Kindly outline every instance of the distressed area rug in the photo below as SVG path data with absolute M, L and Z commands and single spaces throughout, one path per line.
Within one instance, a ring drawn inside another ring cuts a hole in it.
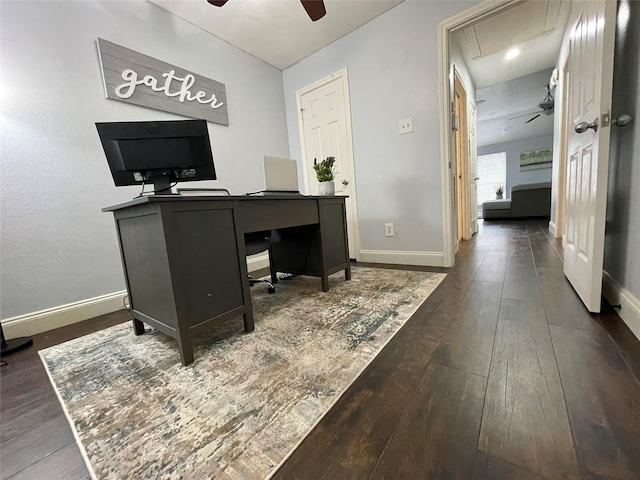
M 444 274 L 355 267 L 350 282 L 338 273 L 330 278 L 330 292 L 321 293 L 319 279 L 304 277 L 278 282 L 276 294 L 268 295 L 260 285 L 252 288 L 256 331 L 244 334 L 240 317 L 194 339 L 195 362 L 187 367 L 181 366 L 175 341 L 155 329 L 137 338 L 128 322 L 39 352 L 68 416 L 93 476 L 102 479 L 227 479 L 260 479 L 271 475 L 444 278 Z

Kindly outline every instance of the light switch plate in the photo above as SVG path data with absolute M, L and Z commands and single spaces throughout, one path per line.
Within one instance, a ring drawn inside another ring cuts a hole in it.
M 400 135 L 414 132 L 413 127 L 413 117 L 408 117 L 399 121 L 399 133 Z

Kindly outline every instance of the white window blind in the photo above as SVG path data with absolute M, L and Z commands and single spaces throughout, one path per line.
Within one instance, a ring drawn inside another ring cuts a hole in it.
M 495 199 L 497 189 L 501 184 L 504 189 L 504 198 L 507 198 L 508 194 L 506 190 L 506 152 L 499 152 L 491 154 L 478 156 L 477 161 L 477 170 L 479 179 L 477 185 L 478 194 L 477 197 L 479 206 L 485 201 Z

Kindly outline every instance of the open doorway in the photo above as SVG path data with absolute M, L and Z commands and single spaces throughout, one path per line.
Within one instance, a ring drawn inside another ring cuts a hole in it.
M 544 160 L 552 157 L 554 146 L 558 146 L 554 139 L 554 89 L 557 83 L 557 64 L 570 10 L 569 2 L 542 1 L 538 2 L 506 1 L 500 4 L 476 6 L 444 23 L 441 31 L 447 44 L 446 71 L 456 70 L 467 88 L 467 95 L 473 96 L 477 110 L 477 146 L 476 155 L 488 155 L 504 152 L 506 165 L 504 181 L 492 185 L 492 201 L 500 190 L 507 204 L 511 199 L 511 189 L 515 186 L 546 184 L 550 195 L 553 174 L 552 162 Z M 474 187 L 488 189 L 481 174 L 469 175 L 461 186 L 457 161 L 451 167 L 452 181 L 442 186 L 453 188 L 447 199 L 455 205 L 450 208 L 452 233 L 464 224 L 464 218 L 460 218 L 461 209 L 457 208 L 462 196 Z M 458 142 L 450 141 L 444 148 L 452 161 L 457 156 Z M 445 246 L 445 259 L 454 260 L 446 252 L 454 252 L 455 241 L 462 236 L 453 234 L 450 239 L 452 247 Z M 458 135 L 454 128 L 456 115 L 447 118 L 450 135 Z M 451 111 L 455 113 L 454 88 L 450 83 L 449 98 Z M 481 215 L 483 199 L 469 207 Z M 441 90 L 446 93 L 446 83 Z

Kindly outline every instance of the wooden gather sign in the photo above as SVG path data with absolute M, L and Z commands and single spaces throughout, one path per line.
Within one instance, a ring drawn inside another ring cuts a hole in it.
M 161 61 L 105 40 L 98 38 L 98 48 L 106 96 L 112 99 L 195 118 L 202 119 L 224 125 L 229 125 L 225 85 L 221 83 Z

